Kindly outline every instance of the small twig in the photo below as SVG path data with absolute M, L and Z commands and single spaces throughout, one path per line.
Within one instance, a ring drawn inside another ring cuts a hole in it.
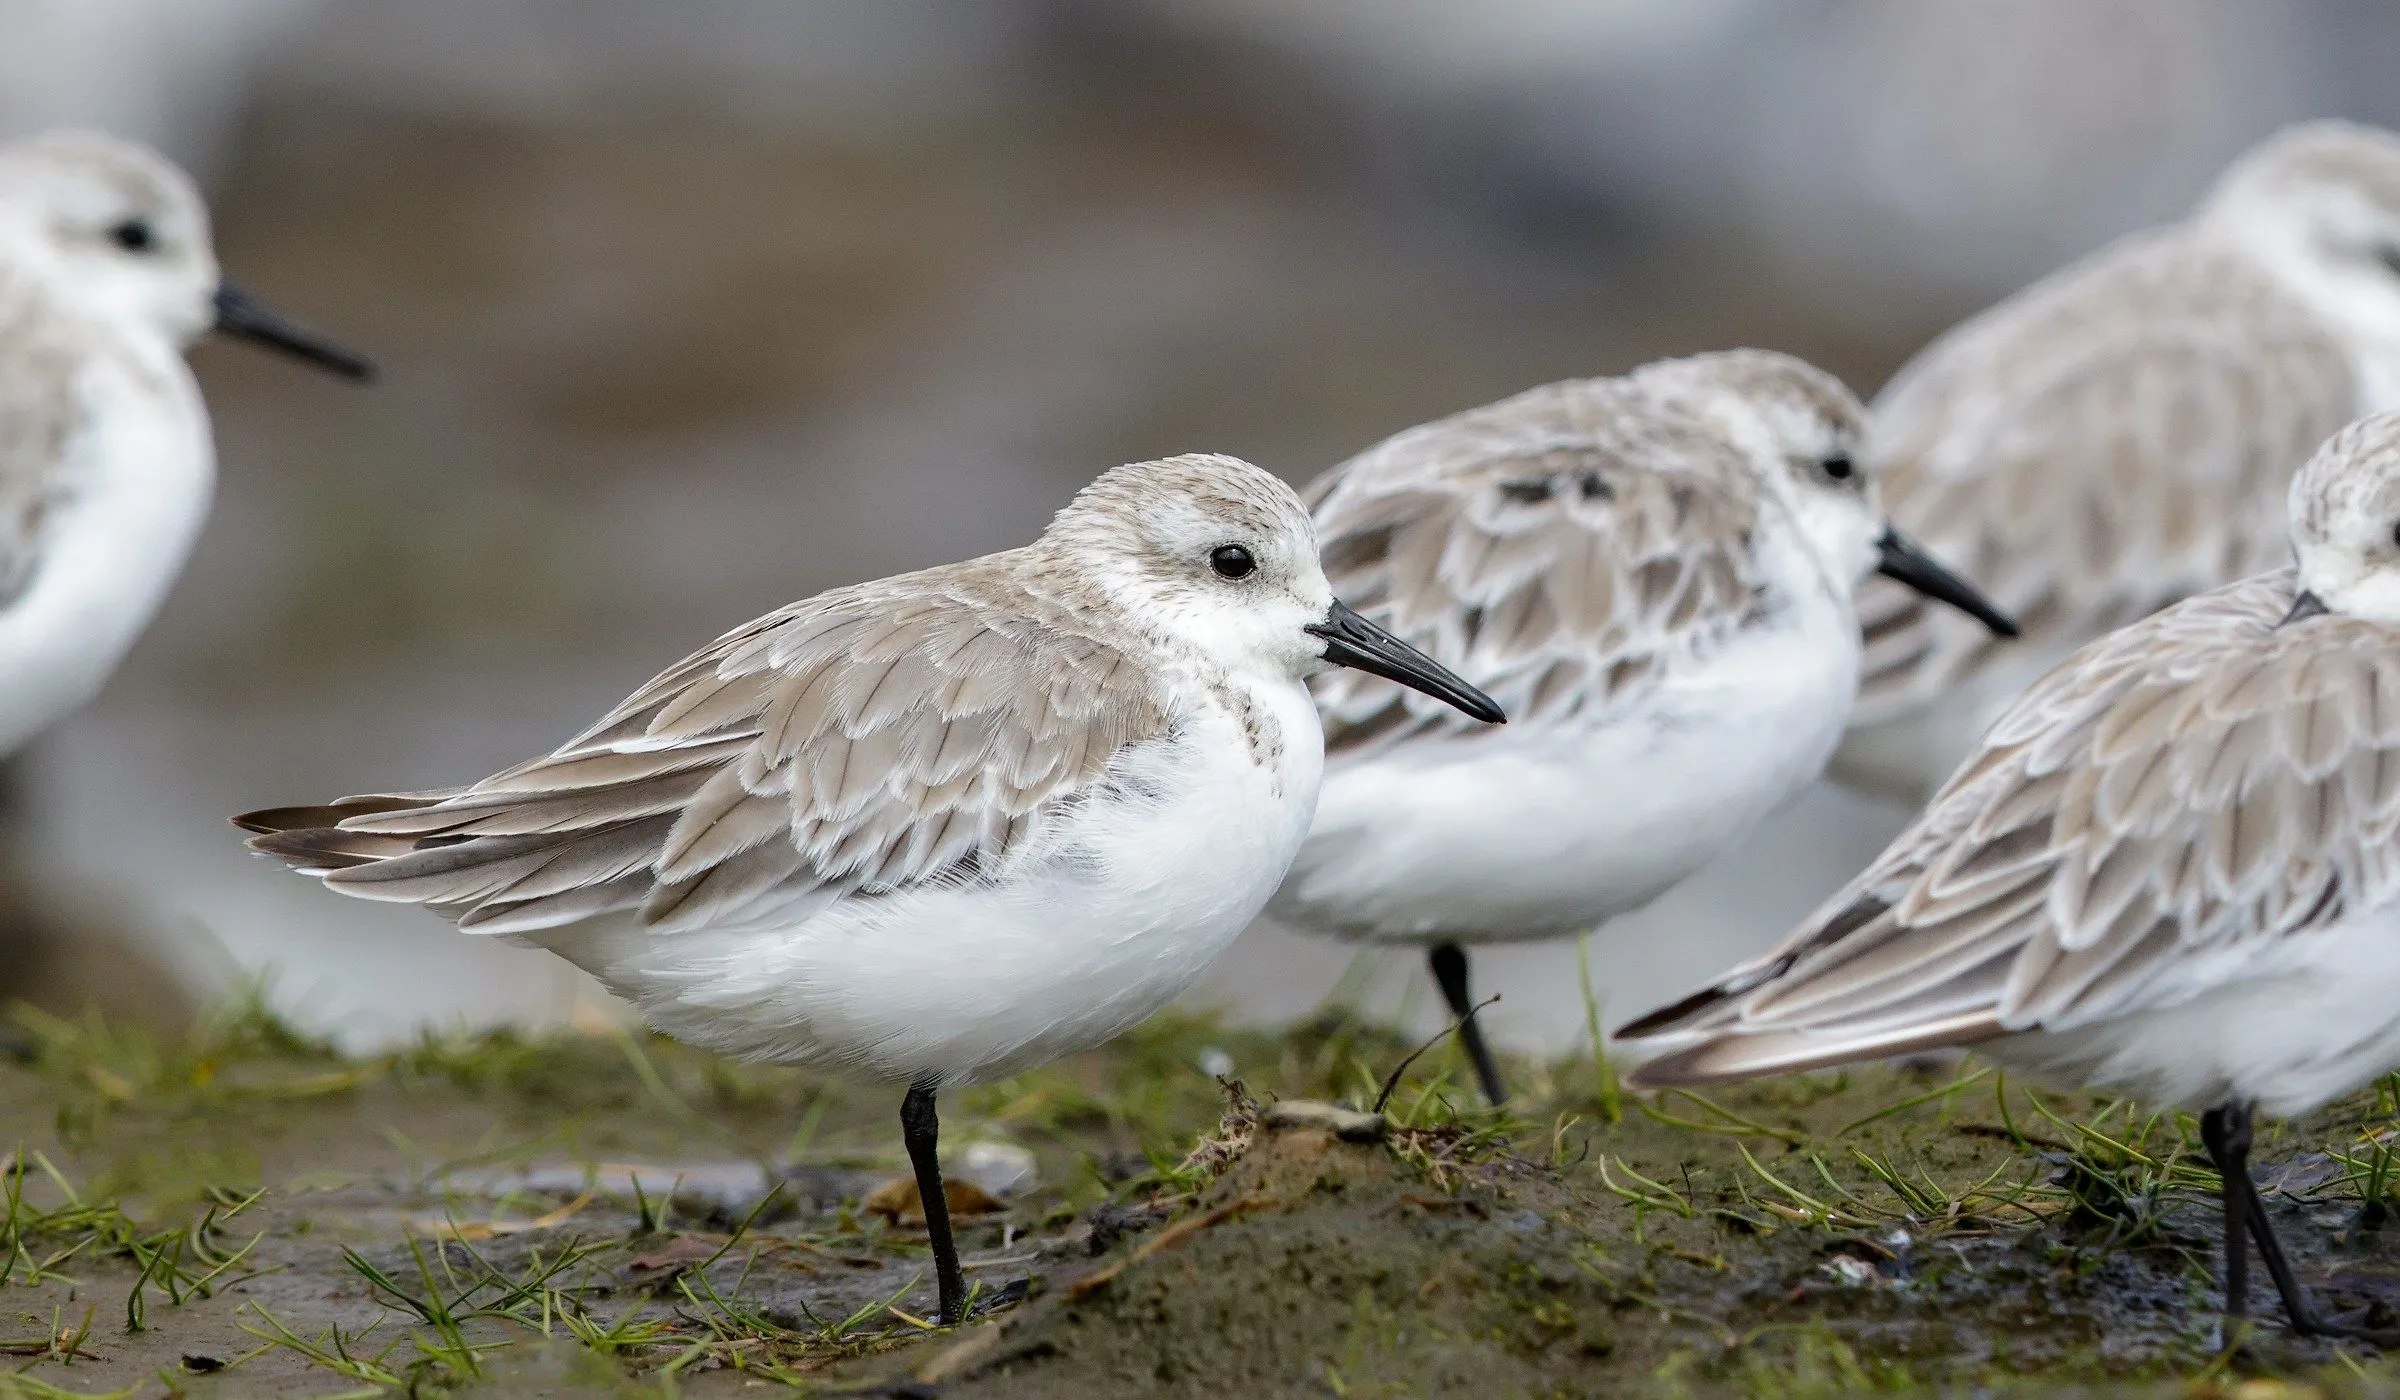
M 1391 1073 L 1385 1081 L 1371 1111 L 1377 1114 L 1382 1113 L 1406 1070 L 1414 1061 L 1443 1040 L 1457 1034 L 1485 1008 L 1501 999 L 1496 992 L 1469 1009 L 1467 1013 L 1414 1049 Z

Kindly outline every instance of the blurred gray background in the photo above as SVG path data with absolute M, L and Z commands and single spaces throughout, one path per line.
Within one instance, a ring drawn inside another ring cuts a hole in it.
M 460 936 L 429 916 L 335 899 L 246 858 L 223 817 L 251 805 L 464 781 L 553 744 L 659 667 L 736 621 L 817 589 L 1021 543 L 1080 485 L 1113 463 L 1180 450 L 1229 450 L 1299 481 L 1394 430 L 1552 378 L 1616 372 L 1655 356 L 1747 343 L 1808 355 L 1867 392 L 1940 327 L 2123 230 L 2178 214 L 2228 156 L 2283 121 L 2324 113 L 2400 122 L 2400 7 L 2356 0 L 626 0 L 0 0 L 0 134 L 78 122 L 155 140 L 207 180 L 230 274 L 381 359 L 385 382 L 358 393 L 231 347 L 197 352 L 223 459 L 219 508 L 179 593 L 103 698 L 21 762 L 9 838 L 45 937 L 0 955 L 0 988 L 152 1012 L 261 972 L 299 1020 L 365 1046 L 428 1022 L 608 1017 L 604 999 L 546 956 Z M 1767 941 L 1876 849 L 1905 815 L 1819 792 L 1699 881 L 1594 939 L 1608 1019 L 1620 1021 Z M 1413 957 L 1377 962 L 1261 926 L 1195 999 L 1265 1020 L 1302 1014 L 1337 985 L 1382 1011 L 1431 1020 Z M 1585 1011 L 1570 944 L 1480 955 L 1503 1040 L 1560 1049 L 1581 1038 Z

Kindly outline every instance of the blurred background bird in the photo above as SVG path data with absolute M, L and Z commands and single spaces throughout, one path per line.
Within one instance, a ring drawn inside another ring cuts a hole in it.
M 2294 472 L 2323 439 L 2359 415 L 2400 404 L 2400 135 L 2354 123 L 2315 121 L 2283 131 L 2237 161 L 2186 222 L 2130 236 L 1961 324 L 1908 363 L 1876 401 L 1870 458 L 1886 478 L 1894 515 L 1967 569 L 2027 623 L 2028 635 L 2004 648 L 1886 584 L 1861 597 L 1867 647 L 1859 708 L 1835 768 L 1841 779 L 1908 798 L 1926 798 L 1950 775 L 2006 701 L 2080 645 L 2190 594 L 2271 568 L 2289 557 L 2282 502 Z
M 1549 381 L 1620 372 L 1659 356 L 1749 344 L 1801 354 L 1867 394 L 1942 329 L 2130 230 L 2183 217 L 2232 158 L 2286 122 L 2322 115 L 2400 122 L 2386 70 L 2400 16 L 2369 0 L 2258 6 L 2235 0 L 1858 0 L 1840 5 L 1759 0 L 1490 0 L 688 0 L 428 0 L 382 7 L 307 0 L 0 0 L 0 137 L 72 122 L 157 141 L 203 179 L 229 266 L 377 353 L 386 382 L 293 412 L 287 368 L 205 347 L 194 358 L 219 429 L 220 499 L 181 585 L 102 696 L 27 752 L 13 847 L 53 920 L 40 995 L 67 1006 L 150 970 L 196 996 L 271 970 L 274 1003 L 356 1045 L 407 1034 L 426 1020 L 535 1022 L 619 1014 L 597 990 L 530 953 L 451 937 L 400 912 L 319 899 L 226 848 L 217 822 L 260 791 L 351 791 L 490 770 L 556 736 L 716 624 L 840 582 L 971 555 L 1030 536 L 1092 463 L 1219 449 L 1301 481 L 1401 428 Z M 1882 847 L 1907 809 L 1820 786 L 1762 831 L 1754 849 L 1620 920 L 1605 1013 L 1628 1016 L 1761 947 Z M 1333 989 L 1431 1029 L 1439 1017 L 1413 953 L 1370 958 L 1261 923 L 1221 963 L 1200 998 L 1270 1022 L 1306 1013 Z M 1502 1043 L 1555 1052 L 1585 1034 L 1571 944 L 1479 954 Z
M 182 355 L 185 347 L 212 331 L 257 342 L 353 380 L 370 376 L 368 363 L 286 320 L 221 276 L 212 250 L 207 211 L 188 176 L 145 146 L 93 132 L 66 129 L 0 144 L 0 762 L 90 699 L 114 670 L 176 579 L 205 518 L 214 484 L 214 453 L 207 413 Z M 41 941 L 38 922 L 19 901 L 0 899 L 0 957 Z

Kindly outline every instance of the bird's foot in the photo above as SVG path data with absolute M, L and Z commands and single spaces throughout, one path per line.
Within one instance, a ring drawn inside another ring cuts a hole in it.
M 2311 1314 L 2291 1318 L 2291 1330 L 2296 1336 L 2352 1341 L 2386 1350 L 2400 1349 L 2400 1328 L 2369 1326 L 2367 1320 L 2377 1312 L 2376 1305 L 2371 1304 L 2352 1313 L 2335 1316 Z
M 977 1288 L 966 1310 L 966 1318 L 970 1320 L 1003 1310 L 1022 1302 L 1029 1296 L 1032 1283 L 1030 1276 L 1020 1276 L 1009 1280 L 995 1288 Z

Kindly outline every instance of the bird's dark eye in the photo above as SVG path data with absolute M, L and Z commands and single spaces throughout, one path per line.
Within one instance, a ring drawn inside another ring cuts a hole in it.
M 129 219 L 112 226 L 107 232 L 112 242 L 125 251 L 139 253 L 151 251 L 156 245 L 156 235 L 149 222 L 139 219 Z
M 2400 546 L 2400 523 L 2396 523 L 2394 527 L 2393 534 L 2394 542 L 2396 546 Z
M 1229 579 L 1240 579 L 1252 573 L 1256 566 L 1254 558 L 1246 548 L 1236 545 L 1222 545 L 1213 550 L 1210 560 L 1211 567 L 1219 576 Z
M 1821 469 L 1828 478 L 1835 481 L 1846 481 L 1854 475 L 1854 466 L 1851 458 L 1846 454 L 1837 454 L 1825 459 L 1821 464 Z

